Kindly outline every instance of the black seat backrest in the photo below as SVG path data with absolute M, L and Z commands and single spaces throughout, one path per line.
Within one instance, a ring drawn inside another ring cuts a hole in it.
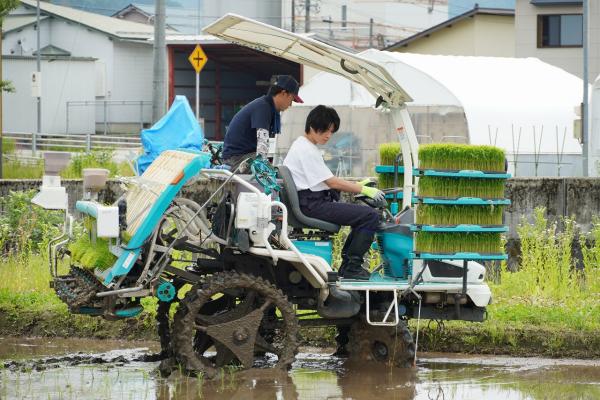
M 288 224 L 295 228 L 314 228 L 326 231 L 331 233 L 335 233 L 339 231 L 340 227 L 339 225 L 324 221 L 309 217 L 303 214 L 300 208 L 300 204 L 297 189 L 293 180 L 291 173 L 288 168 L 282 165 L 282 166 L 277 167 L 278 173 L 278 177 L 282 179 L 283 183 L 283 187 L 280 193 L 281 199 L 288 209 Z

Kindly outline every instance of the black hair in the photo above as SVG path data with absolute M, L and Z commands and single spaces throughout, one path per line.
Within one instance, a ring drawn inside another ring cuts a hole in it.
M 278 86 L 272 85 L 269 88 L 267 95 L 273 97 L 282 92 L 286 90 Z
M 340 123 L 340 119 L 338 114 L 334 108 L 322 105 L 318 105 L 310 111 L 307 117 L 305 127 L 305 133 L 309 133 L 311 127 L 315 132 L 319 133 L 326 132 L 333 124 L 333 133 L 338 131 Z

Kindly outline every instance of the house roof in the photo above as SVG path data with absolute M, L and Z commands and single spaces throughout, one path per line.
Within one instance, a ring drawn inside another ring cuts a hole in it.
M 68 51 L 53 45 L 48 45 L 40 49 L 40 54 L 43 56 L 54 56 L 52 57 L 61 56 L 68 57 L 72 54 Z M 37 55 L 37 51 L 33 51 L 33 55 Z
M 165 16 L 166 24 L 171 28 L 183 34 L 200 34 L 202 27 L 199 22 L 197 11 L 189 8 L 177 7 L 166 7 Z M 123 9 L 116 12 L 112 17 L 122 17 L 129 12 L 136 11 L 142 15 L 150 19 L 155 15 L 155 6 L 146 4 L 131 3 Z
M 530 4 L 537 6 L 551 6 L 572 5 L 582 5 L 582 0 L 530 0 Z
M 4 33 L 23 28 L 29 25 L 36 23 L 36 15 L 12 15 L 8 14 L 4 19 L 2 23 L 2 32 Z M 41 16 L 40 19 L 42 20 L 48 18 L 45 16 Z
M 43 14 L 54 17 L 73 22 L 94 30 L 104 33 L 112 37 L 123 40 L 145 41 L 153 37 L 154 31 L 154 26 L 124 20 L 84 11 L 69 7 L 61 6 L 45 2 L 40 2 L 40 9 Z M 27 8 L 35 10 L 36 4 L 36 0 L 21 0 L 21 4 Z M 167 34 L 176 32 L 167 30 Z
M 423 37 L 427 37 L 433 33 L 472 17 L 476 15 L 487 15 L 510 16 L 514 17 L 515 13 L 514 9 L 490 8 L 481 8 L 476 6 L 475 8 L 441 23 L 402 40 L 383 49 L 384 50 L 393 51 L 399 48 L 406 46 L 410 43 Z

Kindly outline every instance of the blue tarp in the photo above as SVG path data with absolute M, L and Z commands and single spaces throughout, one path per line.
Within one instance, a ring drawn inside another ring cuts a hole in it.
M 156 158 L 165 150 L 175 150 L 180 149 L 188 151 L 197 152 L 201 152 L 204 139 L 204 135 L 185 96 L 176 96 L 174 101 L 171 107 L 167 113 L 149 129 L 142 130 L 141 135 L 141 140 L 144 150 L 144 154 L 137 159 L 137 165 L 138 173 L 140 176 L 152 162 Z

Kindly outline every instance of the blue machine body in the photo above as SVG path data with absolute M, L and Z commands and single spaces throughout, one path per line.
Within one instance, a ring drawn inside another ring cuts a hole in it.
M 184 184 L 191 178 L 199 173 L 201 169 L 206 168 L 210 166 L 210 154 L 201 152 L 183 168 L 183 177 L 176 183 L 169 185 L 152 206 L 147 216 L 129 242 L 121 255 L 112 267 L 104 272 L 102 276 L 105 285 L 109 285 L 115 278 L 126 274 L 130 271 L 141 253 L 142 247 L 146 240 L 158 224 L 164 213 Z
M 294 245 L 296 246 L 301 253 L 319 256 L 321 257 L 331 265 L 332 261 L 332 242 L 330 241 L 299 240 L 293 240 Z
M 410 272 L 411 264 L 410 254 L 413 250 L 413 234 L 410 228 L 410 225 L 389 223 L 380 228 L 376 235 L 377 239 L 377 245 L 384 264 L 384 270 L 385 276 L 394 278 L 407 279 Z

